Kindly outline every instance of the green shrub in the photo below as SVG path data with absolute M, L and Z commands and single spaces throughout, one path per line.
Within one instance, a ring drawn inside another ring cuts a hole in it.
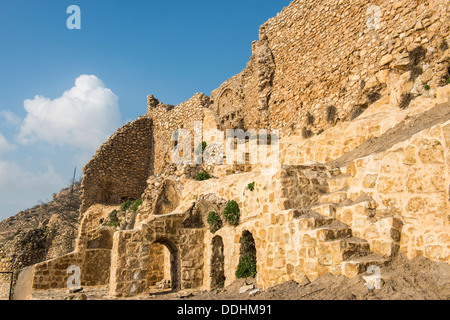
M 118 228 L 119 227 L 121 222 L 118 218 L 117 216 L 118 212 L 116 209 L 109 214 L 107 221 L 102 225 L 107 226 Z
M 223 214 L 226 221 L 230 224 L 236 227 L 239 223 L 240 215 L 240 210 L 238 205 L 236 201 L 232 200 L 233 201 L 228 202 Z
M 446 84 L 450 84 L 450 77 L 446 79 L 445 82 Z
M 424 88 L 427 92 L 428 91 L 432 88 L 428 85 L 425 85 Z
M 136 213 L 139 207 L 142 205 L 143 201 L 142 199 L 139 199 L 137 200 L 132 204 L 131 209 L 134 213 Z
M 209 180 L 211 178 L 209 174 L 208 173 L 203 171 L 204 172 L 200 172 L 196 177 L 197 182 L 198 181 L 202 181 Z
M 255 278 L 257 274 L 256 257 L 256 255 L 252 253 L 249 253 L 242 257 L 242 258 L 238 266 L 235 274 L 237 279 L 252 277 Z
M 248 190 L 253 191 L 255 190 L 255 182 L 251 182 L 253 183 L 248 184 Z
M 121 205 L 120 210 L 123 211 L 127 211 L 133 204 L 135 200 L 133 199 L 131 199 L 127 201 Z
M 221 229 L 223 225 L 222 220 L 221 220 L 219 215 L 215 212 L 213 211 L 211 212 L 210 212 L 207 218 L 207 221 L 210 226 L 210 230 L 212 234 L 214 234 L 219 230 Z
M 255 278 L 257 273 L 257 269 L 256 248 L 254 239 L 252 234 L 248 231 L 244 231 L 242 236 L 240 240 L 240 259 L 238 267 L 236 271 L 236 276 L 239 280 L 239 278 L 244 278 L 251 277 Z

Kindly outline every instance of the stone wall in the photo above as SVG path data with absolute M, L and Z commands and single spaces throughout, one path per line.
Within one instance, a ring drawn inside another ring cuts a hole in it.
M 211 108 L 218 114 L 220 122 L 225 128 L 233 128 L 242 120 L 245 128 L 256 129 L 262 127 L 281 128 L 284 134 L 299 133 L 305 128 L 315 134 L 321 129 L 334 126 L 337 122 L 350 119 L 355 110 L 364 109 L 375 101 L 391 92 L 391 83 L 399 80 L 401 75 L 413 69 L 417 73 L 403 77 L 403 84 L 396 88 L 393 101 L 398 103 L 401 95 L 411 91 L 416 95 L 425 93 L 424 85 L 430 85 L 432 94 L 448 75 L 448 61 L 444 56 L 449 42 L 448 3 L 444 0 L 418 1 L 397 1 L 379 0 L 369 3 L 359 0 L 344 1 L 314 0 L 303 1 L 298 0 L 293 2 L 275 17 L 267 21 L 260 29 L 260 40 L 252 44 L 253 55 L 245 70 L 222 84 L 212 95 L 213 104 Z M 367 22 L 375 12 L 367 12 L 371 5 L 377 5 L 381 13 L 380 27 Z M 415 49 L 421 46 L 425 50 L 424 56 L 414 57 Z
M 203 288 L 210 289 L 214 286 L 213 256 L 214 248 L 213 241 L 214 237 L 220 237 L 224 245 L 224 264 L 225 286 L 230 285 L 236 278 L 235 272 L 239 263 L 240 241 L 244 231 L 248 231 L 254 236 L 257 252 L 258 287 L 265 288 L 290 280 L 300 280 L 306 273 L 314 279 L 325 270 L 331 271 L 330 267 L 319 269 L 318 256 L 315 256 L 316 265 L 307 265 L 300 261 L 302 254 L 301 236 L 296 234 L 302 231 L 300 220 L 295 218 L 295 210 L 291 209 L 311 206 L 317 202 L 319 195 L 324 194 L 327 190 L 326 178 L 331 174 L 326 167 L 300 167 L 288 166 L 280 169 L 226 176 L 218 180 L 214 179 L 202 182 L 187 182 L 183 191 L 183 201 L 194 198 L 200 199 L 203 194 L 214 194 L 218 199 L 235 200 L 239 205 L 241 212 L 240 222 L 238 226 L 234 227 L 224 223 L 224 227 L 214 234 L 206 230 L 204 241 L 204 281 Z M 248 184 L 255 182 L 255 188 L 253 192 L 247 189 Z
M 415 135 L 406 141 L 396 145 L 385 152 L 353 161 L 348 168 L 353 178 L 349 192 L 350 197 L 354 199 L 358 197 L 363 193 L 368 195 L 376 201 L 378 210 L 383 210 L 400 220 L 403 224 L 401 236 L 400 250 L 406 252 L 409 258 L 424 256 L 432 260 L 450 263 L 450 246 L 449 242 L 450 226 L 450 188 L 450 120 L 445 123 L 436 125 Z M 353 217 L 345 221 L 355 227 L 367 227 L 366 232 L 374 239 L 381 239 L 383 235 L 367 222 L 367 213 L 364 221 L 364 216 L 353 212 Z
M 48 261 L 38 264 L 34 266 L 32 287 L 34 291 L 54 289 L 67 289 L 67 281 L 70 276 L 67 271 L 70 266 L 78 266 L 81 270 L 81 287 L 91 287 L 107 285 L 109 281 L 111 254 L 111 250 L 99 249 L 95 250 L 87 250 L 84 252 L 76 252 Z
M 144 116 L 121 128 L 109 138 L 107 142 L 99 149 L 83 170 L 82 191 L 82 204 L 81 211 L 85 212 L 91 205 L 96 204 L 114 205 L 122 203 L 131 198 L 139 199 L 146 186 L 146 181 L 149 176 L 153 174 L 154 152 L 152 119 Z
M 169 217 L 152 217 L 137 230 L 117 232 L 114 237 L 110 285 L 110 294 L 114 296 L 133 296 L 149 292 L 150 288 L 158 278 L 162 276 L 161 268 L 154 268 L 154 253 L 149 249 L 155 244 L 164 245 L 170 251 L 171 259 L 172 284 L 173 288 L 182 290 L 203 287 L 203 245 L 204 229 L 183 227 L 184 215 L 173 215 Z
M 356 119 L 350 122 L 340 123 L 318 135 L 306 139 L 301 136 L 295 135 L 281 139 L 280 144 L 280 162 L 284 164 L 298 165 L 319 162 L 319 163 L 340 162 L 333 160 L 337 160 L 345 155 L 349 156 L 352 151 L 361 146 L 364 142 L 368 142 L 383 135 L 396 126 L 415 118 L 428 117 L 434 121 L 439 122 L 441 116 L 449 116 L 447 115 L 440 115 L 433 110 L 449 100 L 450 86 L 448 86 L 438 88 L 435 99 L 429 95 L 421 96 L 412 101 L 410 105 L 407 109 L 401 109 L 390 103 L 390 97 L 384 97 L 372 105 Z M 416 127 L 419 132 L 421 127 Z
M 148 117 L 152 118 L 153 124 L 154 154 L 154 171 L 155 175 L 163 172 L 165 168 L 172 164 L 172 150 L 176 143 L 171 141 L 175 131 L 181 129 L 188 130 L 190 134 L 192 150 L 192 155 L 194 150 L 194 128 L 195 122 L 202 122 L 204 117 L 204 108 L 208 108 L 210 104 L 209 97 L 199 93 L 194 95 L 191 99 L 175 107 L 157 102 L 150 95 L 148 105 Z M 191 161 L 194 161 L 193 156 Z

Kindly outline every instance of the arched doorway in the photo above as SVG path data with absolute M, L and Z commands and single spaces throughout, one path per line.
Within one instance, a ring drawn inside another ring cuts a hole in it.
M 226 277 L 225 279 L 224 260 L 224 246 L 222 237 L 217 236 L 213 238 L 212 245 L 211 269 L 211 289 L 224 288 Z
M 180 282 L 179 254 L 177 247 L 167 240 L 161 239 L 154 242 L 149 248 L 150 252 L 149 253 L 150 259 L 148 271 L 148 281 L 150 289 L 161 291 L 178 291 Z

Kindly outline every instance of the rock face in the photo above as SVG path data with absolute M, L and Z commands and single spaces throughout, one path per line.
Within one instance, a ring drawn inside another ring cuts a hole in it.
M 81 203 L 80 183 L 76 183 L 73 187 L 66 188 L 53 196 L 53 200 L 48 203 L 36 206 L 17 215 L 0 222 L 1 237 L 0 240 L 0 271 L 12 271 L 16 272 L 34 264 L 50 259 L 59 257 L 74 250 L 78 227 L 79 208 Z M 7 297 L 9 290 L 8 275 L 2 284 L 4 290 L 0 290 L 0 298 Z M 17 272 L 14 277 L 14 282 L 17 278 Z
M 199 93 L 178 106 L 167 105 L 148 95 L 147 114 L 118 130 L 98 151 L 84 169 L 80 225 L 74 253 L 34 265 L 33 290 L 64 289 L 68 280 L 67 267 L 75 265 L 81 269 L 81 286 L 109 286 L 111 296 L 133 296 L 150 293 L 158 284 L 170 284 L 172 290 L 208 289 L 226 286 L 236 280 L 237 274 L 255 275 L 257 286 L 262 289 L 291 280 L 298 281 L 313 280 L 328 273 L 353 278 L 374 266 L 383 268 L 400 252 L 411 258 L 422 256 L 434 261 L 450 263 L 449 220 L 450 200 L 450 110 L 449 5 L 445 0 L 413 1 L 377 1 L 375 8 L 360 0 L 296 0 L 260 28 L 260 39 L 252 44 L 253 54 L 245 70 L 225 82 L 209 96 Z M 246 148 L 238 165 L 228 154 L 222 158 L 221 151 L 229 151 L 239 140 L 231 139 L 224 150 L 215 149 L 225 138 L 216 132 L 227 129 L 279 129 L 279 134 L 270 134 L 270 144 L 260 136 L 251 135 L 242 141 Z M 253 161 L 252 148 L 256 145 L 267 153 L 269 161 Z M 177 163 L 172 150 L 192 155 L 187 163 Z M 143 199 L 130 215 L 126 205 L 132 199 Z M 196 162 L 203 154 L 214 153 L 214 162 Z M 201 182 L 195 179 L 203 170 L 213 178 Z M 257 254 L 245 255 L 250 237 Z M 179 139 L 185 132 L 189 138 Z

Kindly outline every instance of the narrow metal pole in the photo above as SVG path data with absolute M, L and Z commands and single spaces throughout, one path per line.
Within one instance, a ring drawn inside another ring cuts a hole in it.
M 12 300 L 12 296 L 13 284 L 14 276 L 14 272 L 11 272 L 10 274 L 11 276 L 10 285 L 9 300 Z

